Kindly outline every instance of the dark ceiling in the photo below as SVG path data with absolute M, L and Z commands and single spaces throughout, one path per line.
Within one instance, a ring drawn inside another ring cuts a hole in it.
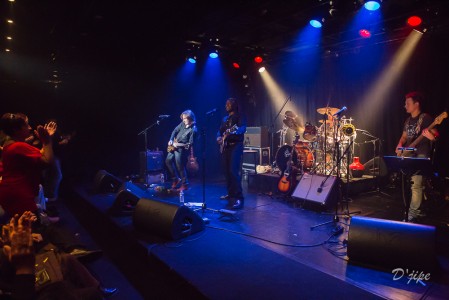
M 13 2 L 2 0 L 1 11 L 2 19 L 13 18 L 14 25 L 3 23 L 0 28 L 2 35 L 12 35 L 13 41 L 3 40 L 3 48 L 11 48 L 9 55 L 36 59 L 61 72 L 69 65 L 81 64 L 111 70 L 137 71 L 144 66 L 163 68 L 177 64 L 185 58 L 185 52 L 190 40 L 202 44 L 203 49 L 210 38 L 218 38 L 223 52 L 235 57 L 250 54 L 255 50 L 260 50 L 268 60 L 275 60 L 287 52 L 296 51 L 290 46 L 295 34 L 306 25 L 309 19 L 318 12 L 322 12 L 326 20 L 323 28 L 322 47 L 324 51 L 343 51 L 355 46 L 353 42 L 344 39 L 346 26 L 361 5 L 360 0 L 306 1 L 277 0 L 273 1 L 159 1 L 55 0 L 30 1 L 20 0 Z M 448 35 L 449 29 L 448 14 L 449 0 L 385 0 L 382 4 L 383 21 L 379 31 L 374 33 L 370 43 L 376 43 L 400 40 L 406 36 L 401 32 L 405 25 L 405 18 L 416 12 L 424 18 L 423 26 L 432 34 Z M 44 76 L 52 76 L 47 71 Z

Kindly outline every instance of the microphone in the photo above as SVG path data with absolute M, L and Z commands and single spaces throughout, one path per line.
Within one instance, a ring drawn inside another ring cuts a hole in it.
M 323 191 L 323 187 L 326 180 L 325 178 L 321 183 L 317 190 L 318 193 L 321 193 Z
M 337 116 L 341 114 L 343 112 L 347 110 L 347 107 L 345 106 L 344 105 L 341 109 L 331 116 Z
M 170 117 L 170 115 L 159 115 L 159 118 L 163 119 L 166 118 Z
M 215 113 L 217 110 L 217 108 L 215 108 L 211 110 L 207 112 L 206 111 L 206 115 L 209 115 Z

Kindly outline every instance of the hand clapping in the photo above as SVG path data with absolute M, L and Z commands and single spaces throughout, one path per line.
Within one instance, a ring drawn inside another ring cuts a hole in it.
M 54 122 L 49 122 L 43 126 L 41 125 L 38 126 L 36 131 L 35 132 L 38 137 L 43 145 L 49 144 L 51 141 L 51 136 L 55 133 L 57 128 L 57 124 Z

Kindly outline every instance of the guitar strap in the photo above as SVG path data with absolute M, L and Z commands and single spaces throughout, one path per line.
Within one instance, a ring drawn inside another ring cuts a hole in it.
M 180 138 L 178 135 L 176 138 L 178 140 L 183 138 L 192 131 L 192 127 L 190 127 L 189 130 L 185 131 Z
M 423 120 L 425 114 L 423 113 L 422 112 L 419 116 L 418 122 L 417 123 L 415 129 L 414 139 L 415 139 L 419 136 L 421 129 L 421 127 Z M 411 117 L 410 116 L 407 120 L 406 128 L 407 126 L 408 128 L 410 121 Z

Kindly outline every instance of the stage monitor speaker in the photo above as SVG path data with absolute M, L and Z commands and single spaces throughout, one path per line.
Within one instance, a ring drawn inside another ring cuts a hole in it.
M 138 202 L 133 215 L 133 221 L 135 228 L 150 232 L 169 239 L 176 240 L 186 237 L 198 232 L 202 231 L 205 227 L 203 219 L 195 212 L 186 206 L 168 202 L 154 200 L 147 198 L 141 198 Z
M 148 197 L 149 193 L 130 182 L 124 182 L 116 193 L 114 201 L 112 205 L 109 209 L 109 213 L 116 216 L 125 215 L 131 215 L 133 212 L 140 198 Z
M 351 218 L 348 238 L 347 253 L 350 262 L 370 265 L 376 267 L 390 268 L 390 272 L 394 269 L 399 268 L 419 271 L 432 271 L 437 265 L 435 245 L 435 227 L 410 223 L 357 216 Z
M 122 180 L 104 170 L 99 170 L 96 174 L 94 179 L 94 183 L 93 190 L 96 193 L 115 193 L 120 187 L 122 183 Z
M 324 206 L 333 203 L 334 193 L 333 193 L 336 180 L 336 176 L 332 176 L 316 175 L 318 174 L 311 175 L 306 173 L 305 172 L 292 194 L 292 197 L 305 200 L 311 201 Z
M 250 147 L 257 147 L 261 148 L 265 147 L 269 147 L 268 132 L 268 130 L 266 126 L 261 126 L 263 127 L 247 127 L 244 136 L 244 145 Z

